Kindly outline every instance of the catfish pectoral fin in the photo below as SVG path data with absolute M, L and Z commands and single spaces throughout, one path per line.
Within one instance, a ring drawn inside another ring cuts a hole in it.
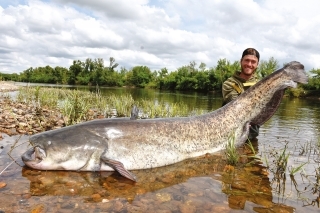
M 101 157 L 101 160 L 109 166 L 118 172 L 123 176 L 131 180 L 136 182 L 137 180 L 135 175 L 127 170 L 128 169 L 125 169 L 123 164 L 119 161 L 114 160 L 103 157 Z

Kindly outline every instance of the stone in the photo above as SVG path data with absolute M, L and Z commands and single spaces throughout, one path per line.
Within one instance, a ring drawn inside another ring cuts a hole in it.
M 32 207 L 30 212 L 33 213 L 43 213 L 47 212 L 47 209 L 45 205 L 43 204 L 38 204 Z
M 2 188 L 6 187 L 7 184 L 3 182 L 0 182 L 0 188 Z

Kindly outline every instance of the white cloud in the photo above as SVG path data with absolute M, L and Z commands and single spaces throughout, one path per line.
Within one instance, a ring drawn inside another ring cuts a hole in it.
M 28 68 L 49 65 L 53 67 L 58 66 L 69 67 L 73 60 L 84 60 L 88 58 L 103 58 L 106 62 L 110 57 L 114 57 L 121 67 L 131 68 L 137 65 L 144 65 L 154 69 L 160 69 L 166 66 L 170 71 L 185 65 L 194 60 L 199 66 L 202 61 L 209 67 L 215 66 L 219 58 L 226 58 L 231 61 L 239 60 L 243 50 L 248 47 L 254 47 L 260 51 L 262 60 L 268 60 L 271 56 L 278 60 L 280 65 L 291 60 L 297 60 L 305 64 L 307 70 L 313 68 L 320 68 L 318 48 L 320 44 L 320 17 L 317 10 L 318 0 L 307 0 L 303 2 L 296 0 L 290 0 L 277 1 L 273 0 L 263 1 L 244 0 L 240 1 L 228 0 L 197 1 L 193 0 L 154 0 L 150 1 L 144 0 L 131 1 L 123 0 L 54 0 L 48 1 L 31 0 L 27 1 L 0 1 L 0 71 L 13 72 L 20 72 Z

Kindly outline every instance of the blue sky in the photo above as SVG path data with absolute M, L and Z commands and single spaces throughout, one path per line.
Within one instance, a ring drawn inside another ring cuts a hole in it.
M 133 1 L 121 0 L 48 0 L 44 1 L 36 0 L 1 0 L 0 5 L 0 72 L 19 73 L 29 68 L 49 65 L 53 67 L 58 66 L 69 68 L 73 60 L 84 60 L 88 58 L 103 58 L 106 66 L 110 57 L 114 57 L 119 66 L 129 69 L 138 65 L 144 65 L 149 67 L 153 70 L 159 70 L 165 67 L 171 71 L 195 61 L 199 66 L 202 61 L 208 67 L 214 67 L 219 59 L 225 58 L 231 61 L 239 60 L 243 50 L 248 47 L 254 47 L 260 52 L 262 61 L 273 57 L 281 64 L 295 60 L 304 64 L 307 70 L 320 68 L 320 16 L 318 10 L 319 0 L 270 0 L 266 1 L 240 0 L 212 0 L 208 1 L 190 0 L 137 0 Z

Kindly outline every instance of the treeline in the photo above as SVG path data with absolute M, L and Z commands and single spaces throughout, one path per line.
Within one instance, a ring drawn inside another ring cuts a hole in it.
M 145 87 L 169 90 L 191 90 L 204 91 L 221 90 L 222 83 L 233 74 L 235 70 L 240 70 L 240 65 L 239 61 L 231 62 L 226 59 L 220 59 L 215 67 L 207 68 L 205 63 L 202 63 L 198 66 L 194 61 L 171 72 L 165 68 L 156 71 L 152 71 L 146 66 L 136 66 L 129 70 L 123 67 L 117 69 L 119 65 L 112 56 L 107 66 L 102 58 L 94 59 L 89 58 L 84 61 L 74 60 L 72 65 L 68 69 L 60 66 L 54 67 L 47 66 L 34 68 L 30 67 L 19 74 L 6 74 L 0 73 L 0 80 L 9 80 L 22 82 L 41 83 L 59 84 L 80 85 L 93 85 L 117 87 L 128 86 L 132 86 L 144 88 Z M 271 73 L 280 67 L 277 61 L 272 57 L 266 61 L 260 61 L 257 73 L 258 77 L 262 78 Z M 310 80 L 308 85 L 304 86 L 308 89 L 315 89 L 320 90 L 320 69 L 310 71 L 313 75 Z

